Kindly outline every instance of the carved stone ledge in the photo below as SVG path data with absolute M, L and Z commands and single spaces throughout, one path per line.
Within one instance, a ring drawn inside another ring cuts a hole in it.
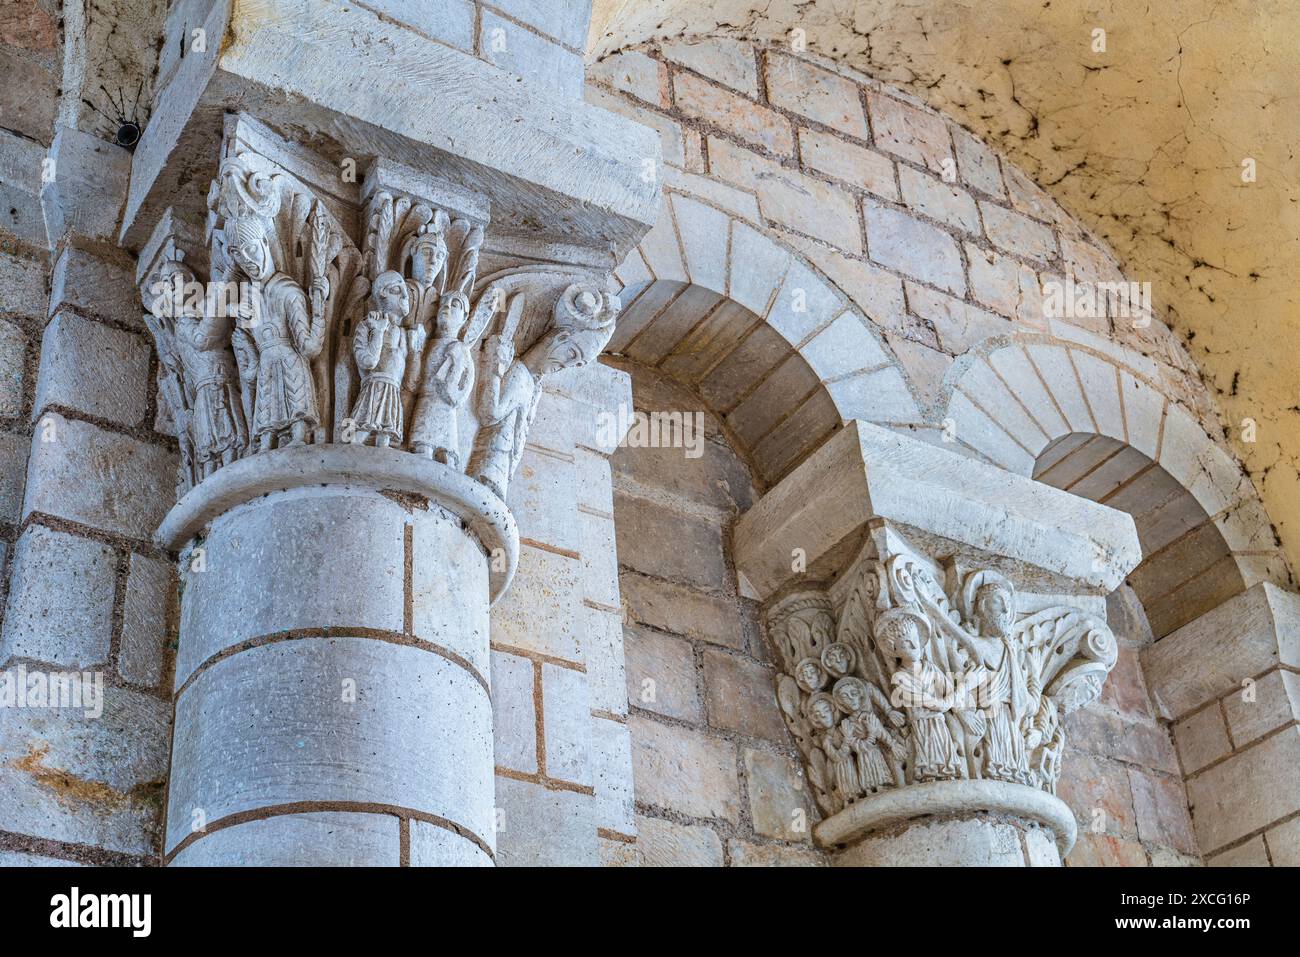
M 274 492 L 323 485 L 353 486 L 381 491 L 420 494 L 460 518 L 479 541 L 489 558 L 490 601 L 494 602 L 508 588 L 518 564 L 519 538 L 515 521 L 506 504 L 485 487 L 449 466 L 391 449 L 332 444 L 279 449 L 245 458 L 225 467 L 186 493 L 165 517 L 156 534 L 156 541 L 167 550 L 180 550 L 217 516 L 239 505 Z
M 814 836 L 820 845 L 829 847 L 848 844 L 870 834 L 926 816 L 959 816 L 982 812 L 1027 820 L 1046 826 L 1054 834 L 1060 855 L 1064 857 L 1072 849 L 1077 837 L 1077 823 L 1073 813 L 1063 801 L 1038 789 L 1013 783 L 989 780 L 963 780 L 946 782 L 933 782 L 871 795 L 821 822 L 814 828 Z

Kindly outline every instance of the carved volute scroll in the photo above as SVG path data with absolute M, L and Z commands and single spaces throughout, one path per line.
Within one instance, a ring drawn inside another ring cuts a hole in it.
M 1019 616 L 1015 585 L 996 570 L 941 567 L 924 555 L 899 551 L 882 559 L 865 553 L 837 585 L 838 610 L 828 593 L 812 589 L 788 595 L 769 610 L 766 623 L 781 665 L 776 688 L 780 708 L 805 761 L 809 780 L 822 812 L 830 816 L 877 792 L 927 782 L 980 778 L 1023 785 L 1055 794 L 1064 742 L 1062 716 L 1096 699 L 1118 655 L 1114 636 L 1104 622 L 1073 607 L 1056 606 Z
M 141 292 L 160 357 L 160 393 L 182 449 L 178 496 L 237 459 L 302 445 L 332 443 L 402 450 L 469 475 L 504 500 L 532 425 L 545 376 L 594 360 L 611 336 L 620 307 L 605 275 L 591 268 L 532 263 L 504 268 L 483 279 L 478 269 L 489 221 L 487 201 L 456 187 L 381 159 L 373 162 L 360 192 L 355 241 L 340 220 L 340 204 L 277 163 L 229 134 L 210 194 L 204 239 L 164 218 L 151 241 L 152 265 L 141 276 Z

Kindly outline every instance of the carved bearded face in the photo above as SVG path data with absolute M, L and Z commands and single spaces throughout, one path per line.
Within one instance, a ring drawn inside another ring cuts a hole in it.
M 976 618 L 982 634 L 991 636 L 1004 637 L 1009 636 L 1014 620 L 1014 614 L 1010 601 L 1010 596 L 1005 589 L 996 585 L 985 585 L 978 590 L 975 605 Z

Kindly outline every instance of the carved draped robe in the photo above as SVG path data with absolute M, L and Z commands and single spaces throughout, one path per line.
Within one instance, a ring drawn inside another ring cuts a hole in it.
M 398 324 L 385 317 L 382 325 L 377 328 L 369 321 L 359 324 L 354 337 L 354 355 L 362 372 L 362 382 L 354 407 L 352 417 L 357 431 L 388 436 L 393 442 L 400 443 L 403 436 L 403 411 L 401 397 L 401 387 L 407 363 L 408 344 L 405 332 Z
M 536 414 L 541 392 L 540 384 L 522 361 L 517 359 L 510 366 L 499 383 L 489 381 L 486 388 L 498 390 L 496 394 L 488 397 L 488 417 L 482 424 L 475 443 L 474 459 L 471 469 L 477 478 L 504 499 L 509 481 L 521 458 L 528 431 Z
M 913 777 L 915 781 L 950 780 L 959 777 L 960 758 L 949 728 L 946 711 L 932 708 L 929 701 L 950 701 L 955 688 L 947 675 L 928 662 L 921 662 L 915 668 L 898 670 L 893 677 L 895 701 L 907 709 L 912 730 Z
M 986 668 L 986 675 L 979 689 L 978 705 L 985 712 L 987 723 L 985 753 L 985 774 L 990 778 L 1021 783 L 1031 783 L 1023 734 L 1020 724 L 1028 703 L 1028 691 L 1017 659 L 1015 646 L 1006 638 L 997 638 L 1002 647 L 1001 662 L 994 668 Z
M 190 405 L 189 431 L 194 459 L 199 465 L 218 458 L 229 449 L 244 446 L 246 439 L 242 410 L 237 390 L 238 379 L 233 356 L 226 347 L 223 332 L 229 327 L 215 328 L 211 319 L 182 315 L 176 318 L 174 341 L 183 371 L 183 379 Z
M 277 272 L 257 290 L 261 297 L 259 320 L 248 330 L 258 350 L 256 390 L 252 431 L 255 439 L 265 434 L 280 434 L 301 420 L 309 430 L 316 427 L 319 417 L 313 377 L 309 362 L 304 353 L 309 345 L 311 318 L 307 297 L 301 287 L 287 275 Z

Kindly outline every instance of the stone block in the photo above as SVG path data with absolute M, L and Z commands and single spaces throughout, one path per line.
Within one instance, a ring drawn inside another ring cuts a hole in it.
M 597 82 L 606 84 L 617 90 L 659 107 L 667 106 L 668 73 L 667 68 L 662 62 L 636 50 L 621 50 L 588 65 L 586 74 L 588 83 Z
M 1141 653 L 1145 679 L 1163 718 L 1178 718 L 1202 704 L 1239 688 L 1242 679 L 1267 672 L 1280 664 L 1292 667 L 1300 666 L 1300 597 L 1262 581 L 1166 636 Z
M 1137 835 L 1137 825 L 1129 776 L 1124 766 L 1119 763 L 1072 750 L 1067 761 L 1063 762 L 1062 774 L 1058 786 L 1058 795 L 1073 811 L 1082 831 L 1087 831 L 1131 837 Z
M 372 0 L 368 5 L 378 12 L 404 24 L 409 25 L 427 36 L 468 52 L 473 52 L 474 38 L 475 6 L 468 0 L 447 0 L 436 5 L 426 3 L 421 0 Z M 507 4 L 497 3 L 498 8 L 504 8 Z
M 168 627 L 169 610 L 176 600 L 177 590 L 176 571 L 171 563 L 132 554 L 129 560 L 118 660 L 118 672 L 125 681 L 149 687 L 158 686 L 163 675 L 170 635 Z
M 959 295 L 965 294 L 966 284 L 960 254 L 956 243 L 950 235 L 901 211 L 878 204 L 868 199 L 863 202 L 870 258 L 876 262 Z
M 872 866 L 876 867 L 935 866 L 1021 867 L 1026 864 L 1019 828 L 1011 824 L 977 819 L 967 820 L 942 820 L 913 824 L 901 833 L 877 832 L 836 855 L 832 863 L 838 866 Z
M 493 838 L 491 705 L 486 691 L 465 669 L 436 654 L 417 648 L 366 638 L 306 638 L 255 647 L 224 658 L 202 671 L 177 699 L 168 816 L 168 850 L 189 835 L 197 811 L 208 824 L 231 815 L 308 801 L 373 803 L 414 810 L 454 821 L 490 845 Z
M 910 282 L 905 284 L 911 310 L 932 325 L 937 336 L 940 350 L 959 357 L 985 339 L 995 336 L 1009 334 L 1013 328 L 1009 320 L 960 300 Z
M 581 537 L 581 558 L 584 578 L 583 595 L 585 599 L 609 609 L 618 609 L 619 603 L 618 559 L 615 540 L 616 532 L 613 519 L 583 511 L 575 513 Z
M 668 725 L 633 714 L 629 719 L 632 742 L 634 777 L 638 802 L 697 818 L 718 818 L 735 823 L 740 819 L 740 804 L 735 746 L 728 742 L 694 730 Z
M 584 70 L 581 56 L 542 36 L 488 10 L 481 11 L 479 46 L 483 57 L 489 62 L 526 82 L 531 87 L 576 100 L 581 98 Z
M 0 830 L 74 844 L 83 844 L 132 855 L 151 856 L 158 854 L 160 818 L 166 778 L 171 705 L 163 699 L 129 690 L 104 686 L 103 713 L 94 718 L 77 709 L 0 708 Z
M 937 173 L 943 173 L 944 161 L 952 158 L 951 142 L 947 127 L 938 115 L 922 110 L 880 93 L 867 92 L 867 103 L 870 114 L 875 144 L 880 148 L 910 161 L 927 167 Z
M 492 5 L 503 13 L 530 26 L 552 37 L 560 43 L 570 47 L 582 49 L 586 45 L 591 6 L 586 0 L 493 0 Z
M 1020 214 L 988 202 L 981 201 L 979 205 L 988 238 L 998 247 L 1024 257 L 1046 263 L 1058 255 L 1055 236 L 1050 229 Z
M 418 820 L 410 820 L 410 856 L 409 863 L 411 867 L 493 867 L 493 861 L 484 850 L 475 843 L 455 832 L 430 822 Z
M 756 97 L 758 92 L 757 72 L 753 46 L 746 41 L 716 36 L 711 36 L 698 40 L 684 39 L 663 43 L 660 48 L 667 59 L 749 96 Z
M 1181 719 L 1172 725 L 1173 736 L 1185 773 L 1192 774 L 1228 754 L 1232 748 L 1218 703 L 1214 703 Z
M 51 273 L 48 315 L 53 315 L 66 308 L 143 331 L 143 308 L 131 268 L 118 262 L 107 260 L 76 247 L 68 246 L 60 255 Z
M 598 859 L 594 798 L 574 791 L 546 789 L 540 785 L 500 776 L 496 779 L 497 824 L 497 866 L 513 867 L 562 866 L 594 866 Z
M 536 715 L 534 662 L 529 659 L 493 650 L 491 654 L 491 675 L 495 761 L 496 767 L 531 774 L 537 773 L 537 719 Z
M 0 319 L 0 416 L 15 417 L 22 414 L 26 402 L 25 391 L 28 340 L 26 335 L 16 324 Z
M 1268 674 L 1224 699 L 1223 708 L 1227 718 L 1229 731 L 1236 746 L 1241 747 L 1280 727 L 1300 719 L 1300 676 L 1292 672 L 1279 670 Z
M 630 732 L 625 724 L 607 719 L 592 717 L 592 754 L 597 826 L 605 831 L 632 836 L 636 833 L 634 781 L 633 777 Z
M 1128 772 L 1131 787 L 1138 834 L 1143 842 L 1171 847 L 1180 852 L 1195 855 L 1197 851 L 1183 783 L 1178 777 L 1152 774 L 1131 767 Z
M 793 154 L 794 141 L 789 121 L 779 114 L 736 94 L 725 88 L 688 73 L 676 72 L 672 79 L 675 104 L 688 116 L 713 124 L 747 142 L 764 148 L 776 154 L 789 156 Z
M 544 662 L 541 666 L 543 722 L 545 747 L 545 771 L 548 777 L 581 785 L 592 785 L 592 742 L 590 709 L 586 674 Z
M 969 270 L 969 279 L 972 295 L 978 302 L 1001 315 L 1035 328 L 1044 328 L 1045 321 L 1042 312 L 1042 295 L 1036 272 L 1029 267 L 995 251 L 966 243 L 965 247 Z
M 780 715 L 775 696 L 775 678 L 771 669 L 745 658 L 720 650 L 706 649 L 704 653 L 704 681 L 708 719 L 711 726 L 777 742 L 787 741 L 788 732 Z
M 507 504 L 515 517 L 521 538 L 565 551 L 578 552 L 581 547 L 581 536 L 574 520 L 577 509 L 579 488 L 575 465 L 572 460 L 525 447 L 518 469 L 507 488 Z
M 519 566 L 511 586 L 491 610 L 490 615 L 492 643 L 574 661 L 582 660 L 578 632 L 582 571 L 580 559 L 525 545 L 520 550 Z
M 843 133 L 862 139 L 870 136 L 857 84 L 845 78 L 801 59 L 772 52 L 768 58 L 766 77 L 769 102 L 775 106 L 795 112 Z
M 32 442 L 28 436 L 0 432 L 0 521 L 16 524 L 20 518 L 26 477 L 28 453 Z
M 42 341 L 40 366 L 32 415 L 37 419 L 49 406 L 58 406 L 128 427 L 139 425 L 147 412 L 150 348 L 142 337 L 82 318 L 72 312 L 60 312 L 46 325 Z
M 36 423 L 28 470 L 24 517 L 38 511 L 137 540 L 149 540 L 174 501 L 177 454 L 164 447 L 105 430 L 85 422 L 49 412 Z
M 978 236 L 980 230 L 980 220 L 974 199 L 964 191 L 907 166 L 900 166 L 899 173 L 903 201 L 913 211 L 935 219 L 952 227 Z
M 130 179 L 132 156 L 127 150 L 91 134 L 59 124 L 48 154 L 53 163 L 53 179 L 45 183 L 42 192 L 42 204 L 50 244 L 55 245 L 59 238 L 69 234 L 96 241 L 115 242 L 120 215 Z
M 631 620 L 659 629 L 736 649 L 743 649 L 744 641 L 741 626 L 734 603 L 704 594 L 691 588 L 625 570 L 620 576 L 623 603 Z
M 1066 858 L 1066 865 L 1072 867 L 1147 867 L 1148 859 L 1146 853 L 1141 844 L 1135 840 L 1085 832 L 1081 832 L 1074 847 Z
M 805 848 L 781 845 L 764 845 L 732 839 L 727 842 L 731 866 L 736 867 L 813 867 L 826 866 L 826 859 L 822 853 Z
M 49 143 L 52 136 L 58 102 L 58 78 L 52 70 L 23 57 L 8 49 L 0 46 L 0 73 L 7 79 L 0 94 L 0 126 L 15 131 L 42 143 Z
M 812 825 L 812 813 L 804 784 L 802 768 L 795 758 L 745 747 L 744 754 L 746 785 L 751 818 L 755 832 L 764 836 L 790 842 L 806 842 L 810 840 Z
M 580 611 L 581 623 L 581 653 L 587 665 L 588 689 L 592 710 L 625 717 L 628 709 L 628 697 L 626 685 L 622 612 L 584 606 Z
M 411 627 L 415 637 L 431 642 L 465 659 L 485 680 L 489 670 L 490 627 L 488 609 L 478 603 L 465 601 L 464 595 L 487 594 L 491 558 L 486 558 L 478 541 L 464 530 L 461 521 L 433 506 L 429 510 L 413 509 L 408 520 L 412 526 Z M 403 576 L 393 574 L 388 554 L 397 547 L 395 539 L 389 544 L 387 518 L 361 548 L 379 547 L 385 556 L 373 574 L 380 579 L 374 597 L 354 598 L 354 614 L 361 614 L 363 609 L 376 607 L 367 603 L 382 595 L 383 602 L 391 599 L 394 577 L 400 586 Z M 378 610 L 384 621 L 393 609 L 402 607 L 398 604 Z
M 400 862 L 400 822 L 396 817 L 378 814 L 347 812 L 316 812 L 281 815 L 222 828 L 202 837 L 176 854 L 170 865 L 177 867 L 257 867 L 283 865 L 284 861 L 292 861 L 294 866 L 331 867 L 397 867 Z
M 1293 726 L 1241 751 L 1189 780 L 1187 786 L 1197 841 L 1203 852 L 1211 854 L 1224 846 L 1300 810 L 1300 727 Z
M 998 157 L 983 141 L 961 128 L 953 127 L 951 131 L 956 153 L 957 165 L 963 182 L 966 186 L 999 198 L 1006 195 Z
M 0 660 L 17 657 L 81 669 L 106 662 L 109 656 L 117 561 L 115 551 L 99 542 L 32 524 L 20 535 L 15 548 L 7 607 L 0 642 Z
M 1090 751 L 1121 761 L 1174 774 L 1179 773 L 1177 757 L 1169 734 L 1164 727 L 1144 721 L 1130 721 L 1104 707 L 1093 704 L 1077 710 L 1064 717 L 1062 723 L 1068 740 L 1079 742 L 1086 741 Z M 1069 762 L 1064 763 L 1068 771 Z
M 0 315 L 16 315 L 34 317 L 45 315 L 48 303 L 47 266 L 40 261 L 0 250 Z
M 1293 818 L 1270 829 L 1264 835 L 1269 850 L 1273 867 L 1300 867 L 1300 818 Z
M 616 492 L 615 501 L 617 552 L 620 564 L 651 576 L 684 581 L 718 592 L 732 592 L 730 576 L 724 561 L 721 528 L 695 516 L 684 514 L 647 500 Z
M 626 690 L 628 702 L 638 708 L 697 724 L 703 722 L 703 710 L 697 686 L 697 676 L 692 646 L 687 641 L 628 624 L 625 628 Z
M 862 259 L 851 258 L 820 244 L 788 232 L 784 238 L 799 250 L 868 316 L 876 323 L 888 328 L 896 325 L 905 310 L 902 279 Z
M 1233 848 L 1206 858 L 1207 867 L 1271 867 L 1268 850 L 1265 845 L 1264 838 L 1258 835 Z
M 637 815 L 637 846 L 641 850 L 645 866 L 676 867 L 723 867 L 723 849 L 720 839 L 712 829 L 703 826 L 678 824 L 667 820 Z
M 377 629 L 392 632 L 403 631 L 404 577 L 403 539 L 406 513 L 398 503 L 374 493 L 339 493 L 335 491 L 296 490 L 256 500 L 218 517 L 205 540 L 202 571 L 192 563 L 183 567 L 183 593 L 175 685 L 178 689 L 208 658 L 250 639 L 291 631 L 330 628 Z M 457 644 L 448 635 L 458 630 L 448 627 L 426 637 L 444 646 Z M 431 574 L 443 574 L 442 588 L 454 588 L 460 581 L 435 567 Z M 294 587 L 294 600 L 286 601 L 282 591 Z M 481 656 L 482 673 L 486 674 L 486 647 Z
M 43 212 L 40 202 L 41 178 L 45 150 L 35 142 L 0 129 L 0 230 L 11 234 L 22 242 L 38 248 L 45 248 L 47 243 Z

